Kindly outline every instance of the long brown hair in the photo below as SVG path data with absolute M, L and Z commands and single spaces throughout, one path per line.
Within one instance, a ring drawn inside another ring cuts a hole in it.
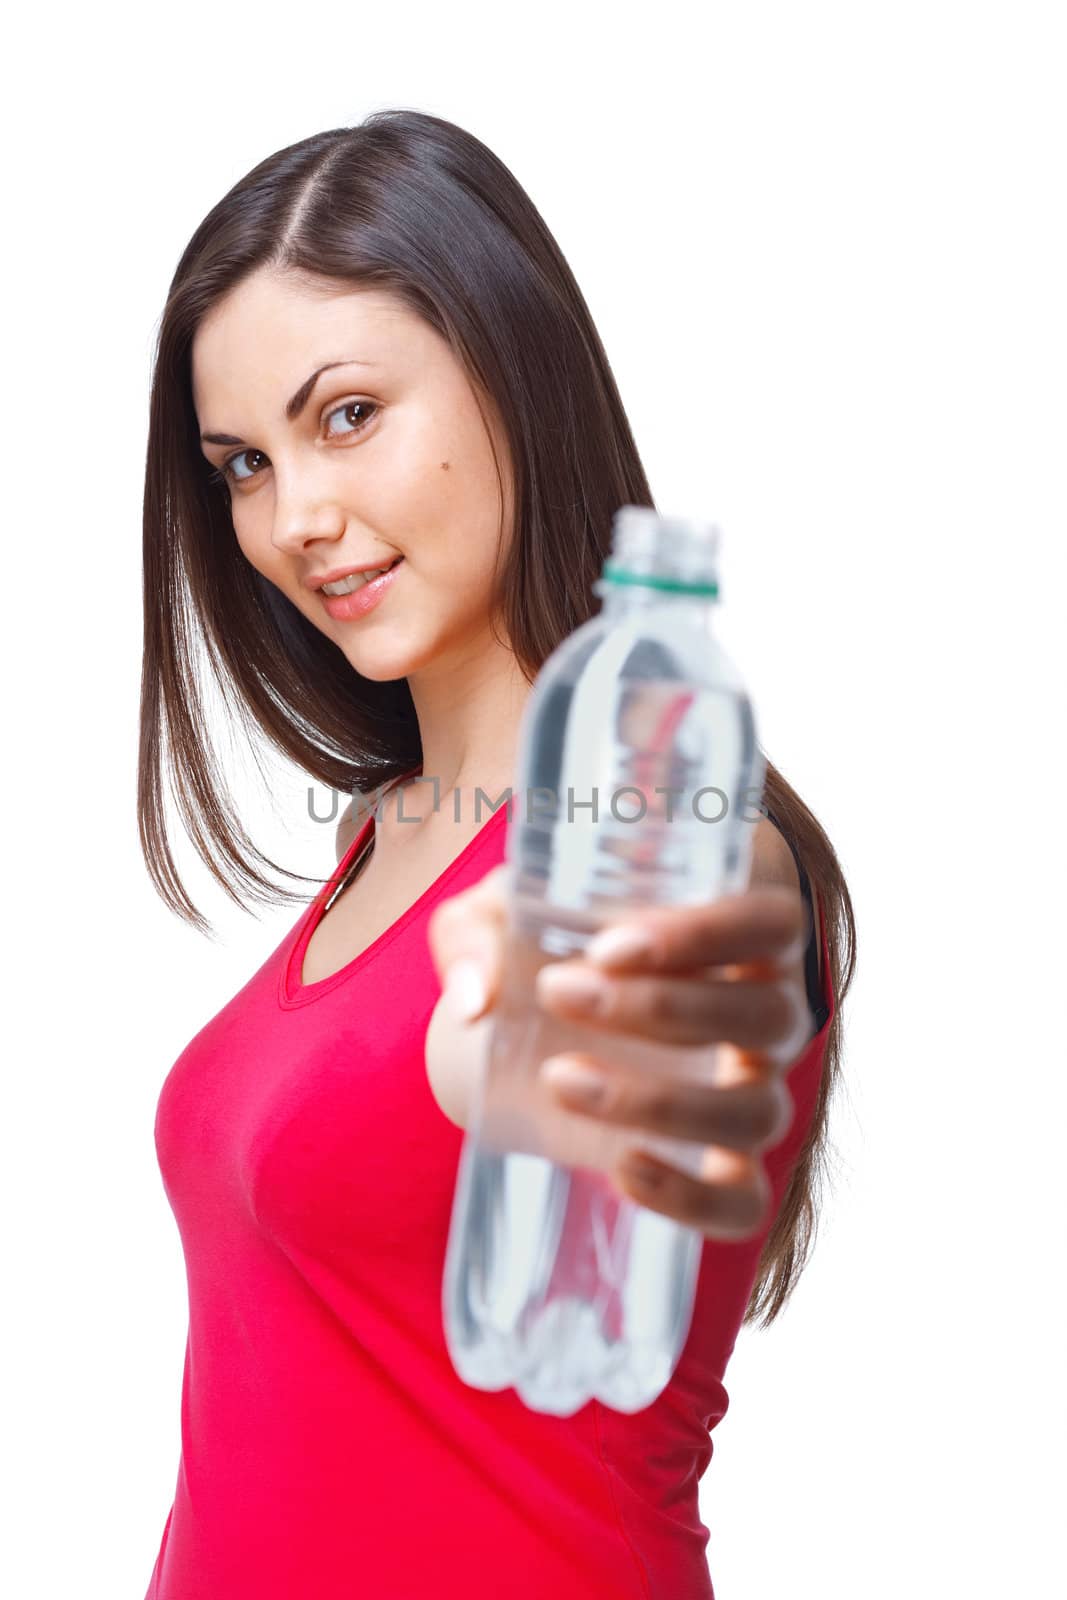
M 198 225 L 178 264 L 159 324 L 151 388 L 143 521 L 144 627 L 137 804 L 140 842 L 150 877 L 167 906 L 205 934 L 211 929 L 182 884 L 167 837 L 164 777 L 192 842 L 214 878 L 238 906 L 306 898 L 266 878 L 264 868 L 310 882 L 263 856 L 242 828 L 211 738 L 211 686 L 254 750 L 259 737 L 334 791 L 368 794 L 419 765 L 421 738 L 407 681 L 365 681 L 336 646 L 244 558 L 234 537 L 227 490 L 213 482 L 199 445 L 191 377 L 191 346 L 200 321 L 220 299 L 260 268 L 391 292 L 447 340 L 479 392 L 491 398 L 509 445 L 515 494 L 515 536 L 499 570 L 495 609 L 528 682 L 567 635 L 600 610 L 592 587 L 607 556 L 613 515 L 620 505 L 654 503 L 605 351 L 574 277 L 536 208 L 506 166 L 472 134 L 441 118 L 411 110 L 375 111 L 357 126 L 322 132 L 276 152 L 239 180 Z M 836 1001 L 814 1124 L 765 1245 L 745 1320 L 773 1320 L 801 1273 L 814 1235 L 829 1102 L 840 1071 L 841 1006 L 854 966 L 854 924 L 846 883 L 829 839 L 801 799 L 768 761 L 764 797 L 803 862 L 826 919 L 828 963 Z

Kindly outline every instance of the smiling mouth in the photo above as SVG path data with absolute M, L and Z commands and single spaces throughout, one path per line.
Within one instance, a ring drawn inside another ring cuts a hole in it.
M 350 593 L 354 593 L 388 574 L 404 559 L 401 555 L 388 565 L 369 573 L 354 573 L 333 583 L 320 586 L 320 593 L 331 598 L 338 598 Z

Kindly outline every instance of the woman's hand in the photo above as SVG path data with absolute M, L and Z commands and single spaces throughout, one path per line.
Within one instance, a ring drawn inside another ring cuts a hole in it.
M 772 1194 L 759 1152 L 780 1142 L 792 1121 L 793 1105 L 783 1075 L 809 1040 L 811 1028 L 802 966 L 808 919 L 798 890 L 782 882 L 765 882 L 707 905 L 643 909 L 600 931 L 581 957 L 548 963 L 537 975 L 535 997 L 546 1012 L 603 1033 L 603 1047 L 550 1057 L 541 1066 L 541 1077 L 566 1111 L 616 1126 L 707 1145 L 699 1178 L 659 1161 L 627 1156 L 612 1173 L 620 1189 L 638 1203 L 720 1239 L 745 1239 L 764 1225 Z M 431 955 L 445 990 L 442 998 L 456 1017 L 471 1024 L 491 1010 L 499 994 L 506 922 L 506 863 L 435 909 L 428 928 Z M 685 1075 L 624 1071 L 612 1058 L 612 1038 L 624 1037 L 692 1049 L 719 1045 L 714 1082 L 694 1081 L 691 1062 Z

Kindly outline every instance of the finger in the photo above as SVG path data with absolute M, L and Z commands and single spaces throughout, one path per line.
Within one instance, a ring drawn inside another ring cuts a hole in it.
M 594 1028 L 682 1046 L 698 1046 L 723 1041 L 767 1054 L 772 1064 L 781 1067 L 792 1061 L 809 1036 L 809 1014 L 806 996 L 796 975 L 763 980 L 726 978 L 712 973 L 696 973 L 686 978 L 607 975 L 584 961 L 566 961 L 547 964 L 537 974 L 535 990 L 539 1004 L 556 1015 L 581 1020 Z
M 782 971 L 801 960 L 807 940 L 808 913 L 803 899 L 795 889 L 780 885 L 764 885 L 708 903 L 691 906 L 651 907 L 627 915 L 598 932 L 583 952 L 585 959 L 613 970 L 648 968 L 658 972 L 707 966 L 752 968 L 752 976 Z
M 427 940 L 432 960 L 447 1001 L 457 1020 L 474 1021 L 493 1005 L 499 993 L 502 974 L 502 957 L 507 915 L 507 863 L 502 863 L 483 876 L 477 883 L 437 904 L 427 922 Z
M 621 1160 L 613 1175 L 617 1186 L 625 1196 L 644 1207 L 694 1228 L 709 1238 L 735 1242 L 750 1237 L 765 1227 L 774 1197 L 770 1181 L 759 1159 L 709 1147 L 705 1154 L 702 1175 L 698 1179 L 636 1148 Z
M 794 1104 L 784 1077 L 772 1074 L 722 1084 L 698 1079 L 688 1081 L 651 1072 L 625 1072 L 590 1051 L 570 1051 L 545 1058 L 539 1075 L 561 1105 L 576 1113 L 595 1117 L 601 1122 L 747 1153 L 755 1153 L 779 1143 L 792 1123 Z

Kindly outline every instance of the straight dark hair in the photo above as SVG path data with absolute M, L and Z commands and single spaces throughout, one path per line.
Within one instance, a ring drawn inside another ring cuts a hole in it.
M 166 905 L 204 934 L 212 930 L 181 882 L 167 836 L 164 777 L 194 846 L 217 882 L 238 906 L 306 898 L 267 879 L 264 869 L 316 884 L 264 856 L 244 832 L 214 749 L 208 693 L 212 683 L 253 749 L 260 737 L 322 783 L 340 792 L 366 795 L 419 766 L 422 746 L 407 680 L 364 680 L 335 645 L 245 559 L 234 537 L 228 491 L 212 481 L 199 442 L 190 370 L 193 338 L 205 314 L 252 273 L 266 267 L 328 292 L 366 286 L 390 292 L 448 341 L 476 390 L 492 401 L 510 448 L 515 494 L 515 538 L 498 571 L 496 610 L 528 682 L 562 640 L 601 608 L 592 588 L 608 552 L 613 515 L 622 504 L 654 504 L 605 351 L 577 283 L 535 206 L 506 166 L 472 134 L 434 115 L 403 109 L 375 111 L 356 126 L 322 132 L 272 154 L 236 183 L 200 223 L 178 263 L 158 328 L 151 388 L 143 521 L 144 629 L 137 794 L 139 836 L 149 875 Z M 744 1321 L 773 1321 L 798 1280 L 815 1239 L 818 1192 L 827 1167 L 827 1109 L 840 1072 L 842 1004 L 855 968 L 855 927 L 846 881 L 828 836 L 792 788 L 768 760 L 763 800 L 803 864 L 826 923 L 825 954 L 836 1001 L 813 1124 L 761 1256 Z

